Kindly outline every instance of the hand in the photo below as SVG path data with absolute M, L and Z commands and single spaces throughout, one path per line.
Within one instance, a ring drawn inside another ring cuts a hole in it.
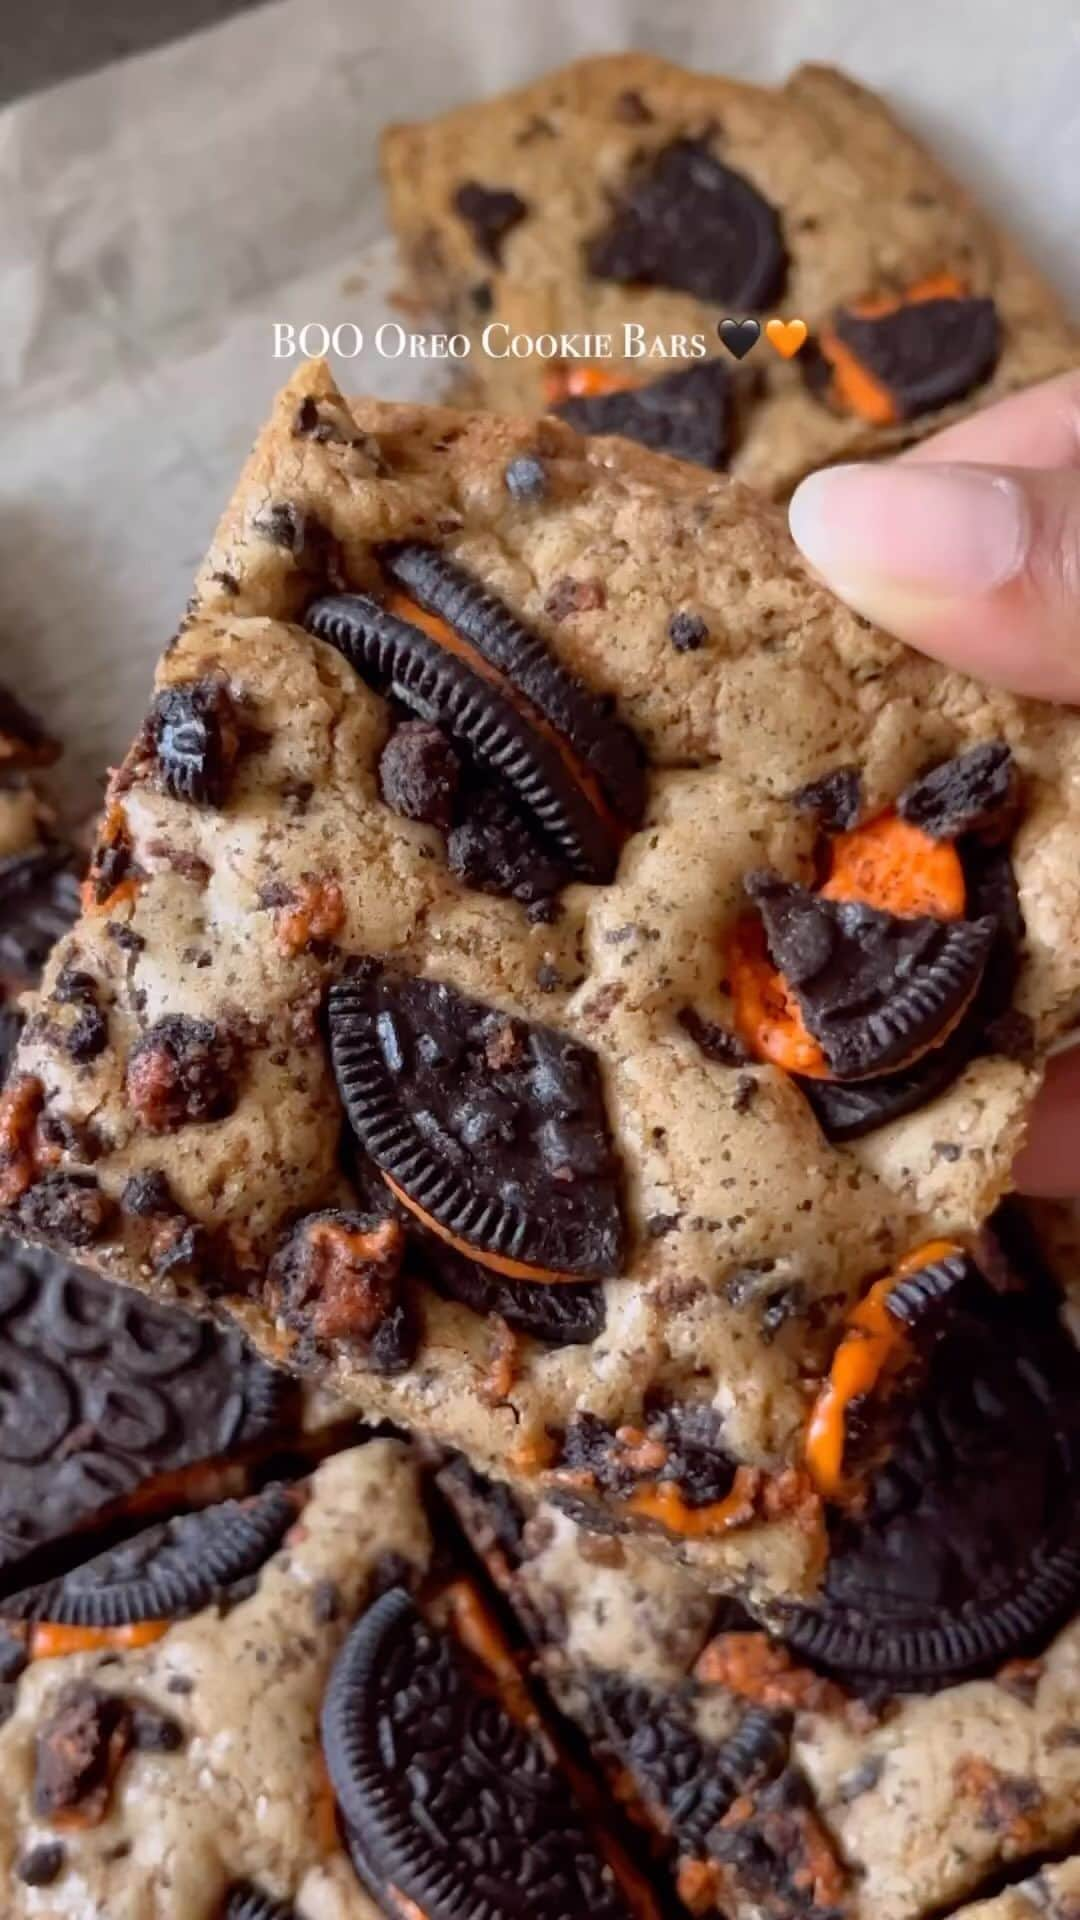
M 1080 378 L 1079 372 L 1045 383 L 944 431 L 894 463 L 835 467 L 814 474 L 797 488 L 790 506 L 791 532 L 807 559 L 832 589 L 851 606 L 899 638 L 972 675 L 1026 695 L 1080 704 Z M 1052 1060 L 1014 1173 L 1019 1190 L 1041 1196 L 1080 1195 L 1080 1051 L 1080 1046 Z

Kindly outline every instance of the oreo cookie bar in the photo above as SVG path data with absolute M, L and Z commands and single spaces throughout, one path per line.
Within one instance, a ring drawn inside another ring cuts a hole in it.
M 235 1316 L 263 1352 L 379 1416 L 464 1452 L 482 1472 L 569 1501 L 597 1527 L 635 1532 L 746 1596 L 811 1594 L 826 1560 L 828 1505 L 846 1476 L 863 1404 L 905 1375 L 916 1347 L 901 1316 L 957 1285 L 968 1248 L 1005 1187 L 1045 1055 L 1080 1007 L 1080 719 L 983 690 L 872 631 L 808 577 L 775 508 L 737 484 L 565 426 L 343 399 L 322 367 L 310 366 L 283 393 L 220 527 L 182 632 L 162 663 L 144 727 L 112 784 L 80 921 L 49 962 L 0 1112 L 0 1195 L 10 1227 L 161 1300 L 180 1296 Z M 89 1006 L 101 1015 L 107 1043 L 88 1061 L 70 1043 Z
M 507 411 L 549 408 L 586 433 L 626 435 L 657 451 L 734 473 L 781 496 L 816 465 L 897 448 L 986 402 L 1076 364 L 1076 341 L 1058 298 L 875 95 L 827 66 L 803 66 L 775 91 L 683 70 L 649 54 L 588 58 L 504 96 L 383 133 L 382 166 L 390 213 L 417 302 L 471 344 L 466 369 L 470 399 Z M 797 326 L 775 353 L 760 328 L 769 316 Z
M 1027 1876 L 1077 1845 L 1080 1792 L 1080 1357 L 1044 1275 L 1015 1268 L 995 1234 L 983 1254 L 997 1281 L 972 1273 L 947 1298 L 911 1288 L 897 1299 L 922 1327 L 923 1361 L 906 1386 L 864 1407 L 846 1489 L 829 1503 L 829 1558 L 821 1595 L 810 1604 L 755 1607 L 712 1595 L 690 1571 L 664 1564 L 640 1540 L 599 1538 L 554 1499 L 527 1504 L 455 1460 L 440 1472 L 440 1486 L 534 1649 L 536 1670 L 652 1837 L 675 1890 L 691 1913 L 789 1920 L 842 1913 L 849 1920 L 924 1920 Z
M 307 1485 L 277 1485 L 136 1536 L 82 1567 L 0 1602 L 7 1716 L 0 1730 L 0 1879 L 10 1920 L 47 1913 L 51 1920 L 320 1920 L 466 1920 L 477 1914 L 534 1920 L 660 1920 L 660 1907 L 607 1824 L 587 1780 L 560 1753 L 475 1582 L 441 1558 L 427 1523 L 420 1467 L 404 1443 L 380 1440 L 325 1461 Z

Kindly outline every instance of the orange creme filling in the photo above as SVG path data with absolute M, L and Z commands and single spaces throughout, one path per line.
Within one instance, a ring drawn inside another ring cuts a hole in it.
M 628 390 L 637 383 L 625 374 L 611 372 L 597 365 L 576 363 L 554 367 L 546 373 L 544 385 L 545 404 L 552 408 L 571 398 L 592 397 Z
M 636 1489 L 625 1501 L 626 1511 L 655 1521 L 673 1533 L 689 1538 L 712 1536 L 745 1524 L 753 1512 L 753 1496 L 757 1489 L 760 1476 L 754 1468 L 738 1466 L 731 1490 L 723 1499 L 695 1507 L 685 1501 L 676 1483 L 667 1481 Z
M 853 351 L 830 329 L 825 329 L 820 336 L 821 351 L 832 367 L 834 396 L 843 407 L 873 425 L 883 426 L 896 423 L 898 415 L 895 399 L 881 381 L 862 365 Z M 967 292 L 967 285 L 952 273 L 943 272 L 914 283 L 902 296 L 875 296 L 853 304 L 850 311 L 861 317 L 876 318 L 898 311 L 901 307 L 941 298 L 962 298 Z
M 578 1274 L 548 1271 L 474 1246 L 442 1225 L 411 1198 L 390 1175 L 383 1171 L 382 1178 L 395 1197 L 428 1229 L 457 1251 L 464 1254 L 486 1268 L 508 1277 L 550 1284 L 567 1284 L 580 1282 L 583 1276 Z
M 842 1490 L 846 1416 L 853 1401 L 873 1391 L 887 1368 L 908 1350 L 906 1329 L 887 1312 L 887 1298 L 901 1279 L 962 1251 L 957 1243 L 939 1239 L 925 1244 L 903 1259 L 892 1273 L 877 1281 L 847 1315 L 847 1329 L 834 1355 L 827 1380 L 820 1390 L 811 1413 L 805 1441 L 805 1463 L 818 1490 L 824 1497 L 836 1497 Z
M 443 649 L 460 659 L 479 676 L 498 689 L 527 720 L 530 726 L 552 746 L 615 842 L 621 845 L 626 831 L 611 811 L 596 779 L 546 717 L 482 653 L 456 632 L 439 616 L 421 607 L 408 596 L 395 591 L 386 602 L 388 612 L 403 620 L 419 627 Z
M 858 901 L 902 917 L 928 916 L 942 920 L 961 918 L 967 901 L 963 866 L 953 843 L 937 841 L 890 809 L 868 822 L 835 837 L 830 846 L 830 871 L 819 897 L 835 901 Z M 768 956 L 763 927 L 755 916 L 746 916 L 735 925 L 728 956 L 736 1022 L 740 1035 L 755 1056 L 802 1077 L 827 1079 L 832 1076 L 823 1051 L 806 1026 L 796 998 Z M 955 1019 L 937 1038 L 936 1044 L 946 1039 L 956 1023 Z
M 107 1649 L 139 1649 L 154 1644 L 168 1632 L 172 1623 L 166 1620 L 138 1622 L 122 1626 L 99 1628 L 48 1622 L 35 1623 L 30 1629 L 27 1650 L 31 1661 Z

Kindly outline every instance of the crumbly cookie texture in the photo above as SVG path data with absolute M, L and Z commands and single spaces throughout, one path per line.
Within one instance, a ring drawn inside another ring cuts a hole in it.
M 774 1067 L 711 1058 L 679 1017 L 684 1009 L 731 1029 L 724 951 L 751 868 L 809 877 L 815 828 L 791 794 L 841 765 L 858 765 L 867 812 L 886 806 L 921 769 L 981 740 L 1007 741 L 1023 776 L 1023 816 L 1011 852 L 1028 934 L 1015 1004 L 1028 1018 L 1036 1057 L 1074 1021 L 1080 998 L 1080 724 L 1075 715 L 986 690 L 900 647 L 837 604 L 804 570 L 777 512 L 751 491 L 613 440 L 583 440 L 565 426 L 341 399 L 324 367 L 312 364 L 283 391 L 220 526 L 183 628 L 160 664 L 157 693 L 201 687 L 193 732 L 217 744 L 197 800 L 176 797 L 141 741 L 114 783 L 83 920 L 57 950 L 20 1046 L 5 1140 L 8 1199 L 21 1230 L 70 1249 L 112 1278 L 235 1313 L 264 1352 L 299 1366 L 363 1408 L 463 1449 L 483 1470 L 535 1484 L 576 1414 L 631 1428 L 658 1404 L 707 1403 L 725 1455 L 765 1474 L 765 1500 L 738 1525 L 687 1539 L 646 1518 L 630 1521 L 725 1582 L 806 1592 L 820 1571 L 822 1534 L 798 1476 L 807 1409 L 850 1300 L 917 1245 L 977 1228 L 1006 1184 L 1040 1069 L 1000 1053 L 975 1059 L 934 1103 L 847 1146 L 829 1144 L 795 1083 Z M 266 1279 L 297 1223 L 330 1207 L 364 1208 L 321 1019 L 327 990 L 351 957 L 367 955 L 575 1039 L 597 1056 L 629 1240 L 623 1275 L 605 1283 L 606 1329 L 591 1343 L 554 1347 L 520 1335 L 493 1388 L 491 1324 L 410 1276 L 404 1282 L 418 1342 L 393 1371 L 333 1334 L 298 1342 Z M 567 885 L 549 921 L 454 877 L 437 831 L 389 809 L 376 772 L 393 716 L 340 653 L 299 624 L 314 595 L 335 587 L 382 591 L 375 548 L 405 538 L 435 544 L 504 602 L 593 693 L 611 697 L 648 757 L 646 812 L 609 885 Z M 214 1261 L 155 1273 L 152 1231 L 131 1197 L 160 1173 L 172 1208 L 208 1229 Z M 90 1062 L 72 1059 L 56 983 L 75 967 L 108 1020 L 108 1046 Z M 543 497 L 521 500 L 506 483 L 507 468 L 524 457 L 538 464 Z M 690 651 L 672 644 L 671 621 L 692 613 L 705 631 Z
M 735 1630 L 724 1662 L 746 1691 L 710 1679 L 706 1647 L 724 1645 L 724 1601 L 716 1620 L 701 1582 L 686 1570 L 663 1564 L 637 1540 L 600 1542 L 557 1508 L 542 1503 L 523 1524 L 516 1558 L 503 1562 L 503 1591 L 534 1639 L 539 1667 L 562 1707 L 604 1745 L 597 1719 L 597 1692 L 613 1679 L 633 1702 L 631 1724 L 653 1724 L 658 1751 L 664 1752 L 664 1720 L 673 1712 L 709 1747 L 729 1742 L 749 1712 L 793 1713 L 785 1767 L 809 1786 L 809 1804 L 846 1876 L 842 1910 L 849 1920 L 913 1920 L 945 1910 L 997 1878 L 1074 1842 L 1080 1781 L 1080 1621 L 1063 1630 L 1038 1660 L 1012 1663 L 993 1678 L 866 1706 L 777 1653 L 774 1670 L 765 1665 L 763 1635 Z M 758 1912 L 748 1889 L 728 1884 L 723 1912 Z M 778 1885 L 770 1912 L 815 1915 L 822 1909 L 814 1900 L 785 1905 Z M 1071 1866 L 1054 1870 L 1064 1915 L 1073 1912 L 1064 1896 L 1080 1885 Z M 1012 1907 L 973 1908 L 980 1916 L 1013 1917 Z M 1016 1920 L 1028 1920 L 1028 1906 L 1018 1905 Z M 680 1777 L 696 1784 L 688 1762 Z
M 392 126 L 383 136 L 382 164 L 390 211 L 417 298 L 474 343 L 467 367 L 472 390 L 481 403 L 508 410 L 540 407 L 551 399 L 551 360 L 482 353 L 482 329 L 494 326 L 496 348 L 516 334 L 611 335 L 616 356 L 595 361 L 602 374 L 647 381 L 689 364 L 677 359 L 619 359 L 624 326 L 638 326 L 645 340 L 702 334 L 709 354 L 723 356 L 716 328 L 724 314 L 744 315 L 755 302 L 726 306 L 666 284 L 620 283 L 591 270 L 590 250 L 649 163 L 681 142 L 693 142 L 749 183 L 778 219 L 786 267 L 761 312 L 803 319 L 811 346 L 785 363 L 762 341 L 746 361 L 724 360 L 736 383 L 731 465 L 738 476 L 782 494 L 814 466 L 902 445 L 981 404 L 1075 364 L 1077 345 L 1057 297 L 875 95 L 828 66 L 803 66 L 778 90 L 685 71 L 644 53 L 589 58 L 505 96 L 459 109 L 424 124 Z M 840 307 L 894 296 L 944 275 L 994 302 L 1001 337 L 996 366 L 961 399 L 892 424 L 874 425 L 830 405 L 806 376 L 817 342 Z M 689 278 L 697 286 L 702 264 L 690 259 Z
M 250 1881 L 269 1898 L 293 1901 L 309 1920 L 378 1920 L 379 1910 L 364 1894 L 339 1843 L 321 1766 L 318 1719 L 328 1674 L 352 1621 L 366 1602 L 379 1561 L 389 1553 L 424 1569 L 430 1549 L 415 1463 L 401 1443 L 380 1441 L 335 1457 L 318 1468 L 299 1525 L 259 1577 L 256 1591 L 223 1615 L 216 1606 L 174 1625 L 149 1648 L 74 1654 L 36 1661 L 20 1678 L 11 1715 L 0 1729 L 0 1876 L 9 1920 L 45 1915 L 62 1920 L 218 1920 L 228 1889 Z M 65 1694 L 81 1681 L 176 1729 L 167 1743 L 129 1752 L 118 1771 L 104 1816 L 97 1824 L 52 1823 L 34 1810 L 35 1742 Z M 34 1858 L 60 1841 L 63 1869 L 48 1885 L 35 1884 Z

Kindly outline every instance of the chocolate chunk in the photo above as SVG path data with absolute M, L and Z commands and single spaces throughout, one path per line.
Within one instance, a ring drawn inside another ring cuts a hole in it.
M 755 1708 L 746 1713 L 733 1734 L 720 1744 L 709 1741 L 696 1732 L 690 1702 L 676 1695 L 655 1693 L 643 1684 L 632 1684 L 614 1675 L 596 1675 L 589 1691 L 608 1743 L 661 1831 L 675 1839 L 680 1856 L 701 1857 L 710 1830 L 737 1798 L 778 1773 L 786 1765 L 790 1741 L 790 1717 Z
M 792 796 L 792 803 L 798 810 L 815 814 L 824 832 L 836 835 L 857 825 L 862 805 L 862 782 L 860 770 L 854 766 L 842 766 L 796 790 Z
M 42 1842 L 33 1847 L 16 1861 L 14 1868 L 15 1877 L 24 1884 L 33 1887 L 43 1887 L 53 1885 L 64 1869 L 66 1862 L 66 1851 L 62 1842 Z
M 502 250 L 505 237 L 528 215 L 529 206 L 511 189 L 491 188 L 473 181 L 462 183 L 453 196 L 454 209 L 469 228 L 478 252 L 498 266 L 502 264 Z
M 535 503 L 545 498 L 548 491 L 548 481 L 547 470 L 542 460 L 533 455 L 521 455 L 510 461 L 504 471 L 504 482 L 512 498 L 520 503 Z
M 631 178 L 608 226 L 586 243 L 586 265 L 591 275 L 625 284 L 652 285 L 674 289 L 734 311 L 766 308 L 779 298 L 786 278 L 787 262 L 778 214 L 748 180 L 719 161 L 704 142 L 680 138 L 650 157 Z
M 115 1775 L 130 1744 L 130 1716 L 124 1700 L 81 1679 L 65 1686 L 49 1719 L 41 1726 L 36 1736 L 33 1799 L 35 1815 L 47 1821 L 77 1814 L 82 1825 L 96 1825 L 104 1816 Z
M 42 846 L 0 860 L 0 979 L 17 989 L 36 984 L 53 945 L 68 930 L 79 914 L 79 890 L 70 852 L 59 846 Z
M 338 1351 L 345 1349 L 364 1351 L 399 1303 L 399 1277 L 406 1236 L 400 1222 L 389 1214 L 360 1214 L 328 1209 L 307 1214 L 290 1230 L 272 1258 L 267 1277 L 268 1302 L 277 1319 L 303 1339 Z
M 447 837 L 447 863 L 450 871 L 471 888 L 534 907 L 551 902 L 572 877 L 568 864 L 547 847 L 508 798 L 492 787 L 479 786 L 471 790 L 463 804 L 459 819 Z
M 382 798 L 393 811 L 404 817 L 447 829 L 451 823 L 461 772 L 461 762 L 448 736 L 439 727 L 422 720 L 409 720 L 399 725 L 391 735 L 380 757 L 378 771 Z
M 716 358 L 674 371 L 652 381 L 607 393 L 571 397 L 552 410 L 576 430 L 587 435 L 617 434 L 657 451 L 716 471 L 726 468 L 731 450 L 732 408 L 732 383 L 726 367 Z
M 29 1235 L 76 1249 L 89 1247 L 104 1234 L 112 1218 L 113 1204 L 92 1175 L 51 1172 L 46 1174 L 20 1198 L 15 1210 L 18 1223 Z
M 668 625 L 668 635 L 676 651 L 681 653 L 698 651 L 708 637 L 709 630 L 707 624 L 700 616 L 685 610 L 680 610 L 671 616 Z
M 965 1023 L 954 1035 L 925 1054 L 908 1069 L 866 1081 L 850 1083 L 822 1080 L 800 1080 L 800 1085 L 829 1141 L 841 1143 L 860 1138 L 927 1105 L 955 1081 L 973 1055 L 974 1047 Z
M 940 1324 L 945 1313 L 955 1302 L 959 1289 L 972 1287 L 976 1279 L 971 1261 L 963 1254 L 951 1254 L 903 1276 L 891 1287 L 885 1302 L 886 1313 L 911 1333 L 924 1333 L 927 1328 Z
M 746 1066 L 751 1057 L 739 1037 L 725 1026 L 700 1014 L 695 1008 L 686 1005 L 678 1014 L 679 1023 L 708 1058 L 728 1067 Z
M 1001 1292 L 968 1281 L 944 1303 L 945 1323 L 930 1347 L 915 1387 L 898 1407 L 883 1403 L 878 1417 L 892 1428 L 887 1459 L 873 1474 L 861 1504 L 831 1510 L 830 1551 L 822 1597 L 818 1605 L 784 1609 L 780 1629 L 798 1655 L 857 1690 L 878 1687 L 925 1692 L 992 1669 L 1008 1658 L 1037 1653 L 1080 1600 L 1080 1354 L 1063 1334 L 1053 1291 L 1034 1282 L 1024 1291 Z
M 426 1223 L 513 1278 L 542 1280 L 548 1272 L 598 1279 L 621 1271 L 624 1243 L 618 1166 L 611 1146 L 597 1060 L 587 1048 L 546 1027 L 516 1021 L 511 1027 L 518 1044 L 513 1056 L 496 1052 L 509 1023 L 506 1015 L 434 981 L 413 979 L 371 966 L 331 988 L 329 1007 L 332 1058 L 342 1099 L 357 1139 L 402 1201 Z
M 364 679 L 444 729 L 483 769 L 501 779 L 579 875 L 599 880 L 612 877 L 618 850 L 618 833 L 597 807 L 550 733 L 532 723 L 534 704 L 596 775 L 602 776 L 598 742 L 610 744 L 612 763 L 620 765 L 625 736 L 629 758 L 633 739 L 606 714 L 490 596 L 429 549 L 409 549 L 422 556 L 419 572 L 432 588 L 415 589 L 410 578 L 402 581 L 422 604 L 439 601 L 433 610 L 499 671 L 497 683 L 417 625 L 393 614 L 365 595 L 347 594 L 316 601 L 307 613 L 308 628 L 340 650 Z M 639 768 L 637 785 L 628 790 L 630 802 L 642 800 Z M 406 575 L 414 570 L 401 558 Z
M 222 1120 L 234 1111 L 238 1096 L 239 1049 L 233 1036 L 217 1024 L 180 1014 L 161 1017 L 134 1045 L 128 1057 L 125 1083 L 128 1101 L 141 1123 L 153 1134 L 174 1131 L 184 1125 Z
M 766 871 L 748 876 L 745 887 L 762 914 L 770 957 L 797 998 L 808 1029 L 818 1041 L 836 1079 L 866 1079 L 908 1065 L 948 1032 L 971 1002 L 980 983 L 997 930 L 993 918 L 944 922 L 928 917 L 899 917 L 855 901 L 831 901 Z
M 512 1328 L 551 1346 L 587 1344 L 601 1336 L 606 1323 L 606 1304 L 603 1286 L 597 1282 L 565 1283 L 556 1286 L 503 1278 L 428 1235 L 417 1250 L 422 1273 L 440 1292 L 482 1315 L 497 1314 Z
M 996 306 L 991 298 L 947 298 L 907 301 L 880 315 L 862 314 L 854 310 L 839 309 L 833 316 L 833 333 L 842 346 L 889 397 L 895 419 L 908 420 L 962 398 L 992 374 L 1000 354 L 1001 336 Z
M 256 1575 L 278 1547 L 296 1516 L 296 1500 L 285 1488 L 272 1486 L 246 1502 L 230 1501 L 153 1526 L 59 1577 L 25 1589 L 2 1600 L 5 1618 L 98 1628 L 115 1628 L 153 1620 L 174 1620 L 191 1615 Z
M 150 732 L 162 784 L 172 796 L 201 807 L 221 808 L 226 801 L 239 746 L 239 736 L 234 707 L 222 681 L 208 678 L 191 684 L 166 687 L 157 695 L 150 716 Z
M 936 839 L 955 839 L 971 834 L 994 841 L 1007 837 L 1015 824 L 1019 798 L 1019 774 L 1010 747 L 1000 740 L 984 743 L 934 767 L 905 789 L 896 805 L 902 817 Z
M 478 1690 L 452 1642 L 429 1627 L 400 1588 L 378 1599 L 353 1630 L 331 1676 L 322 1715 L 323 1748 L 344 1831 L 361 1877 L 385 1899 L 390 1887 L 432 1920 L 469 1920 L 477 1911 L 478 1872 L 484 1909 L 501 1916 L 551 1920 L 587 1914 L 595 1920 L 629 1920 L 630 1908 L 582 1821 L 570 1791 L 535 1731 L 509 1716 L 499 1700 Z

